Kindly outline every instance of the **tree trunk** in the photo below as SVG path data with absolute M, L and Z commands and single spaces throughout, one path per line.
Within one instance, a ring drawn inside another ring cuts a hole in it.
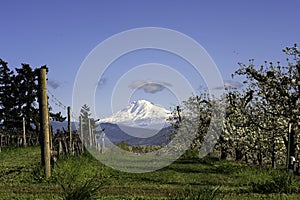
M 235 161 L 241 161 L 243 157 L 242 149 L 241 151 L 237 146 L 235 149 Z
M 221 160 L 226 160 L 228 155 L 227 148 L 222 145 L 221 146 Z
M 259 149 L 259 151 L 257 155 L 258 162 L 259 166 L 262 166 L 263 159 L 261 151 Z
M 295 157 L 296 151 L 296 146 L 297 146 L 295 142 L 295 132 L 294 128 L 291 129 L 290 142 L 290 156 L 291 156 Z
M 271 155 L 272 153 L 271 157 L 272 167 L 274 169 L 276 169 L 276 149 L 275 151 L 276 146 L 274 136 L 274 132 L 272 135 L 272 144 L 273 142 L 272 146 L 272 150 Z

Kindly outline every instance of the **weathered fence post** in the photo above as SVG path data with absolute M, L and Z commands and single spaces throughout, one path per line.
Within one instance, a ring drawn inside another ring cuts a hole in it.
M 80 131 L 81 143 L 82 153 L 84 149 L 84 138 L 83 129 L 83 125 L 82 116 L 79 116 L 79 121 Z
M 88 119 L 88 126 L 89 140 L 89 147 L 92 147 L 93 143 L 92 142 L 92 135 L 91 122 L 89 118 Z
M 69 139 L 69 153 L 72 154 L 73 150 L 72 146 L 73 146 L 72 136 L 72 132 L 71 117 L 71 108 L 69 105 L 67 108 L 68 121 L 68 125 Z
M 26 147 L 27 146 L 26 141 L 26 128 L 25 117 L 23 117 L 23 147 Z
M 291 137 L 292 125 L 289 121 L 288 128 L 288 142 L 287 151 L 286 166 L 287 172 L 289 172 L 289 168 L 290 164 L 289 166 L 290 160 L 290 153 L 291 143 L 290 145 Z
M 47 71 L 46 67 L 41 67 L 39 70 L 39 76 L 38 80 L 39 90 L 39 108 L 40 116 L 41 134 L 42 138 L 41 143 L 41 152 L 42 164 L 44 164 L 44 169 L 45 177 L 48 178 L 51 176 L 50 151 L 50 146 L 49 125 L 49 112 L 48 103 L 47 90 L 46 75 Z

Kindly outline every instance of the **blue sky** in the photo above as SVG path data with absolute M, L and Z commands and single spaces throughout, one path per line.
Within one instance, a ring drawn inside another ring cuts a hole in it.
M 0 22 L 1 26 L 0 41 L 0 58 L 8 62 L 11 68 L 20 67 L 21 63 L 27 63 L 34 67 L 39 67 L 46 64 L 49 68 L 49 90 L 65 105 L 72 105 L 72 91 L 77 71 L 84 60 L 98 44 L 113 35 L 133 28 L 150 27 L 161 27 L 175 30 L 187 35 L 195 40 L 204 47 L 216 64 L 224 80 L 230 80 L 233 72 L 238 69 L 237 61 L 247 63 L 250 58 L 254 58 L 257 65 L 262 65 L 264 60 L 285 62 L 285 57 L 281 50 L 286 46 L 290 46 L 300 41 L 300 29 L 298 21 L 299 15 L 300 1 L 295 0 L 275 1 L 268 0 L 262 1 L 257 0 L 247 1 L 234 0 L 220 1 L 213 0 L 193 1 L 160 0 L 146 1 L 116 1 L 112 0 L 86 1 L 75 1 L 1 0 Z M 134 55 L 129 54 L 126 58 L 118 60 L 115 64 L 119 62 L 119 66 L 134 66 L 151 62 L 162 62 L 172 65 L 183 64 L 174 68 L 187 76 L 192 76 L 192 71 L 186 70 L 185 64 L 179 58 L 174 62 L 170 61 L 172 56 L 154 51 L 138 52 Z M 106 72 L 96 93 L 96 101 L 101 102 L 97 107 L 100 117 L 108 116 L 110 112 L 109 100 L 107 96 L 122 74 L 119 67 L 112 68 Z M 167 88 L 159 91 L 159 87 L 135 91 L 131 100 L 144 98 L 169 108 L 171 102 L 176 103 L 176 99 Z M 201 77 L 197 86 L 196 79 L 191 78 L 196 89 L 201 87 Z M 60 108 L 53 105 L 54 109 L 59 110 Z M 140 81 L 137 77 L 136 81 Z

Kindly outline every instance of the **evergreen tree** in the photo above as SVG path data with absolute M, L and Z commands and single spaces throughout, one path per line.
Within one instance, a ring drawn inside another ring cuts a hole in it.
M 0 60 L 0 120 L 4 123 L 1 125 L 5 126 L 8 122 L 8 121 L 12 121 L 13 117 L 12 116 L 12 110 L 14 102 L 12 99 L 13 95 L 12 94 L 12 85 L 13 71 L 11 71 L 7 65 L 7 62 L 6 62 L 1 59 Z
M 98 128 L 98 124 L 95 123 L 99 120 L 95 120 L 95 119 L 90 117 L 91 115 L 90 107 L 88 105 L 84 104 L 81 109 L 80 111 L 80 115 L 82 118 L 83 126 L 83 130 L 87 132 L 88 132 L 88 125 L 90 122 L 90 127 L 94 134 L 95 134 L 102 132 L 97 129 Z
M 8 67 L 7 63 L 0 59 L 0 119 L 3 123 L 1 125 L 7 129 L 11 128 L 18 129 L 22 128 L 22 118 L 24 117 L 26 124 L 26 130 L 33 130 L 32 124 L 34 124 L 36 129 L 37 134 L 39 134 L 39 121 L 38 98 L 38 84 L 37 80 L 38 76 L 38 69 L 33 69 L 27 64 L 22 64 L 22 68 L 16 68 L 15 70 L 16 74 Z M 54 113 L 50 112 L 50 119 L 57 121 L 64 121 L 66 117 L 62 117 L 61 113 Z
M 20 121 L 21 121 L 24 116 L 26 123 L 26 129 L 28 130 L 32 130 L 31 123 L 34 123 L 38 117 L 38 111 L 37 96 L 38 88 L 37 77 L 35 71 L 27 64 L 22 64 L 22 68 L 16 68 L 17 73 L 13 80 L 13 90 L 15 99 L 14 114 L 16 119 Z

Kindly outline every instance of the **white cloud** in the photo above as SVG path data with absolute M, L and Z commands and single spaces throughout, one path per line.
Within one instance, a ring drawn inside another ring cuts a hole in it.
M 141 81 L 140 80 L 132 82 L 129 86 L 132 89 L 142 89 L 147 93 L 151 93 L 153 94 L 157 92 L 161 91 L 167 87 L 172 85 L 171 84 L 164 82 L 145 81 Z

